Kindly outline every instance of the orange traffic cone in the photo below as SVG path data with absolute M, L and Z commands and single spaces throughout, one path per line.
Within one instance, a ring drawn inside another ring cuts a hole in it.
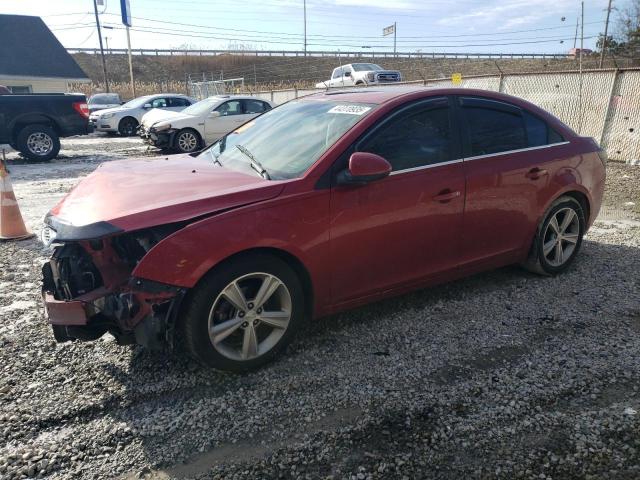
M 0 158 L 0 240 L 22 239 L 30 237 L 34 235 L 26 229 L 9 177 L 9 173 L 3 160 Z

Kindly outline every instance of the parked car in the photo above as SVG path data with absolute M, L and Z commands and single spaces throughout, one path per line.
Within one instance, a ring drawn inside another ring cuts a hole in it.
M 395 83 L 403 81 L 400 71 L 386 70 L 376 64 L 366 63 L 355 63 L 341 66 L 334 69 L 330 79 L 316 84 L 316 88 L 342 87 L 349 86 L 359 86 Z
M 209 145 L 239 126 L 273 107 L 270 102 L 248 96 L 222 95 L 207 98 L 178 113 L 170 113 L 162 114 L 154 112 L 144 115 L 139 133 L 145 142 L 165 150 L 175 150 L 182 153 L 190 153 Z
M 192 356 L 215 368 L 237 371 L 261 366 L 281 351 L 304 321 L 433 284 L 518 262 L 537 272 L 551 276 L 565 271 L 577 257 L 585 233 L 599 213 L 604 188 L 605 162 L 594 139 L 581 137 L 554 117 L 527 101 L 496 92 L 457 88 L 414 88 L 325 92 L 286 103 L 235 130 L 198 155 L 107 162 L 82 181 L 45 217 L 44 239 L 56 245 L 51 261 L 44 266 L 44 297 L 56 340 L 94 339 L 109 331 L 122 343 L 135 342 L 155 348 L 171 342 L 176 331 Z
M 6 143 L 30 160 L 46 161 L 56 157 L 60 149 L 60 138 L 76 135 L 82 135 L 90 133 L 91 129 L 88 122 L 89 113 L 85 95 L 79 94 L 59 94 L 13 94 L 0 96 L 0 144 Z
M 100 94 L 95 94 L 89 97 L 88 102 L 89 110 L 90 114 L 97 111 L 120 106 L 123 102 L 121 101 L 120 96 L 116 93 L 98 93 Z
M 157 94 L 139 97 L 128 102 L 120 106 L 113 108 L 104 109 L 90 115 L 90 121 L 97 131 L 113 134 L 118 133 L 123 136 L 130 136 L 135 135 L 143 115 L 152 110 L 157 109 L 168 112 L 179 112 L 197 101 L 187 96 L 179 94 Z

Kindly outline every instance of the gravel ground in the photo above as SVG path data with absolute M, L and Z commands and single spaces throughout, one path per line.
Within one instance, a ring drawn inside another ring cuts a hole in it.
M 40 478 L 63 479 L 269 478 L 402 479 L 427 478 L 640 479 L 640 225 L 638 212 L 625 203 L 638 201 L 640 168 L 611 164 L 604 217 L 589 232 L 578 260 L 565 275 L 542 279 L 512 266 L 390 300 L 314 322 L 290 347 L 283 358 L 258 372 L 238 376 L 207 370 L 181 357 L 151 354 L 138 347 L 118 347 L 110 337 L 91 343 L 55 344 L 39 302 L 40 266 L 48 255 L 35 239 L 0 245 L 0 479 Z M 92 137 L 63 141 L 64 158 L 45 165 L 12 165 L 13 184 L 28 226 L 37 231 L 43 215 L 66 191 L 104 159 L 139 155 L 147 150 L 134 139 Z

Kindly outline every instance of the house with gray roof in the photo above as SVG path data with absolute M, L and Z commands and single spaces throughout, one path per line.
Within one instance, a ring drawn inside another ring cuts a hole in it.
M 87 83 L 90 81 L 88 77 L 62 45 L 40 17 L 32 16 L 0 14 L 0 85 L 5 85 L 14 93 L 60 93 L 69 91 L 69 84 L 77 82 Z

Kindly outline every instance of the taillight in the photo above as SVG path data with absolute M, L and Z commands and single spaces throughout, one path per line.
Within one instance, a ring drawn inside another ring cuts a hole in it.
M 77 111 L 79 114 L 88 119 L 90 114 L 88 106 L 86 102 L 74 102 L 72 105 L 75 111 Z

